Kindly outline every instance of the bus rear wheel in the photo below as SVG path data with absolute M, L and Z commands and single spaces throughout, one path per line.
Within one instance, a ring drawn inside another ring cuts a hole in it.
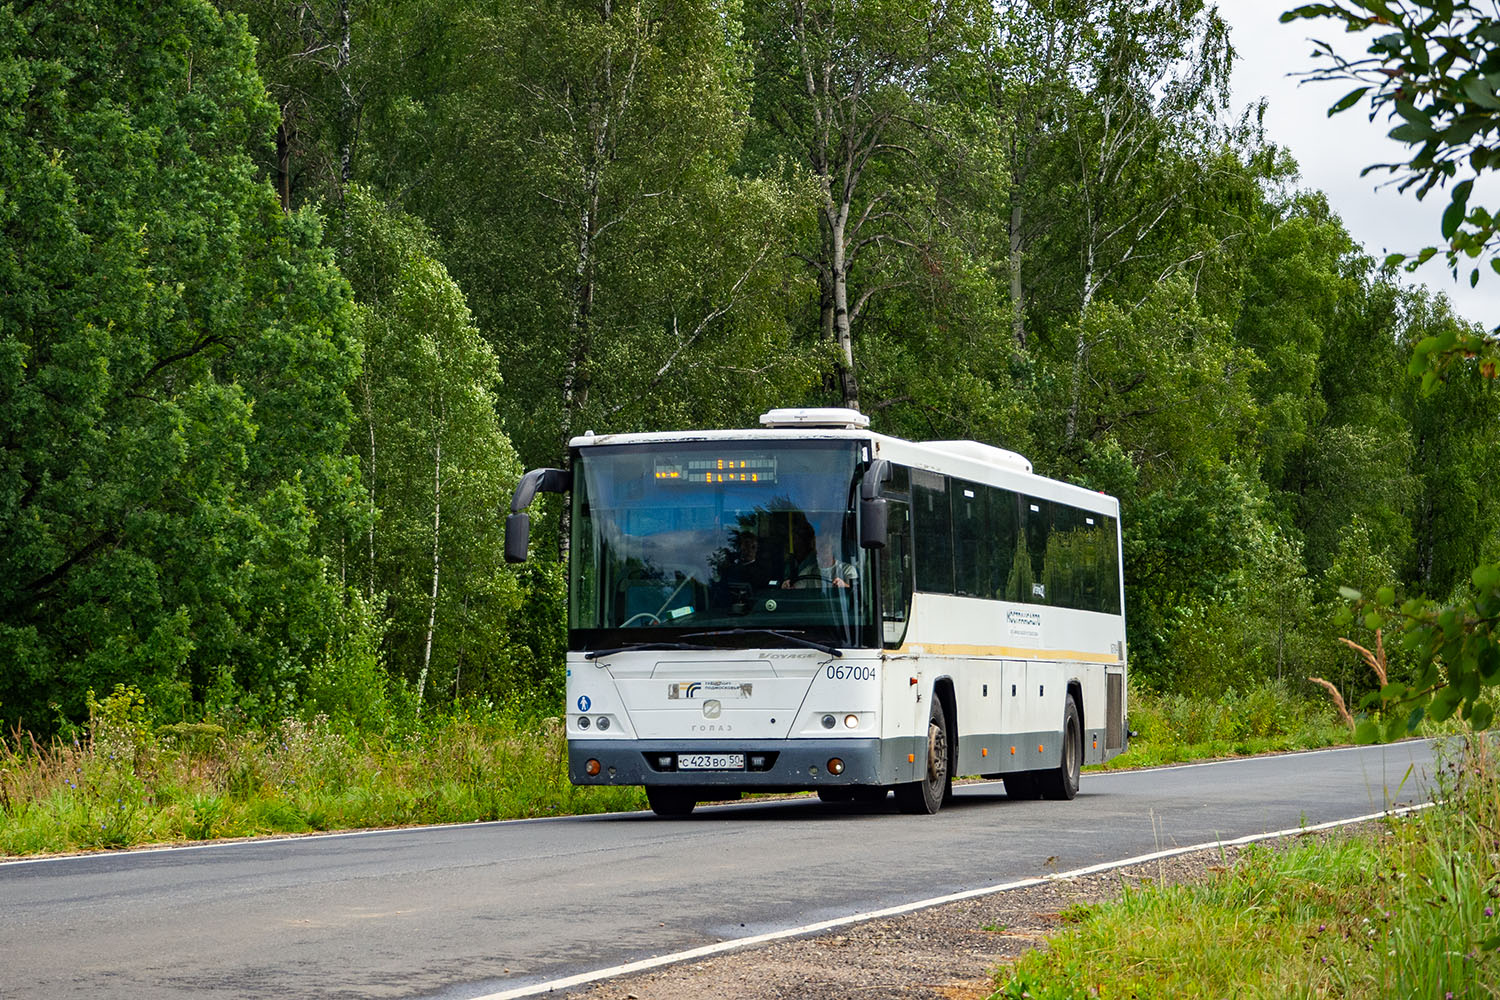
M 911 814 L 936 814 L 950 793 L 951 785 L 948 757 L 948 734 L 946 726 L 946 714 L 940 699 L 933 697 L 929 718 L 924 775 L 920 780 L 895 786 L 896 799 L 900 811 Z
M 674 818 L 686 817 L 692 813 L 697 803 L 697 790 L 690 788 L 655 786 L 646 786 L 646 793 L 650 807 L 657 817 Z
M 1066 699 L 1063 732 L 1063 744 L 1061 750 L 1061 761 L 1056 768 L 1040 773 L 1040 790 L 1043 797 L 1050 800 L 1072 800 L 1078 792 L 1083 751 L 1081 722 L 1076 701 L 1071 696 Z

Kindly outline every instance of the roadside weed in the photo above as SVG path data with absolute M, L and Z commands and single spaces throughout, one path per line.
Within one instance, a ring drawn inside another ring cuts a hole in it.
M 1088 997 L 1371 997 L 1500 998 L 1500 785 L 1492 742 L 1471 741 L 1463 755 L 1446 765 L 1437 806 L 1416 815 L 1388 820 L 1373 834 L 1313 837 L 1280 849 L 1262 845 L 1247 849 L 1230 869 L 1201 884 L 1131 888 L 1117 902 L 1088 909 L 1051 940 L 1047 951 L 1030 952 L 999 976 L 996 996 L 1007 1000 Z

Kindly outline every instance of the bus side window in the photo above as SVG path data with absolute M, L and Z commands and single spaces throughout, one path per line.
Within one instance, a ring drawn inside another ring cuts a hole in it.
M 1018 599 L 1030 603 L 1045 605 L 1055 603 L 1048 592 L 1046 582 L 1045 564 L 1048 542 L 1053 526 L 1053 503 L 1045 499 L 1027 496 L 1023 496 L 1024 531 L 1030 566 L 1030 587 L 1025 589 Z
M 912 515 L 914 523 L 916 587 L 925 593 L 954 594 L 953 543 L 951 529 L 951 513 L 946 476 L 914 469 L 911 474 Z
M 879 552 L 880 568 L 879 574 L 883 643 L 888 648 L 900 647 L 906 633 L 912 599 L 912 549 L 910 511 L 906 502 L 888 500 L 888 524 L 886 546 Z
M 952 520 L 954 552 L 955 592 L 960 595 L 972 597 L 988 597 L 991 556 L 993 551 L 989 496 L 989 490 L 982 485 L 954 479 L 951 483 Z

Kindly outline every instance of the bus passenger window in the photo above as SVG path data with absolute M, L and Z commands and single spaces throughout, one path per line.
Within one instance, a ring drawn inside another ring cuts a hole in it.
M 913 518 L 916 569 L 916 588 L 925 592 L 951 595 L 954 591 L 953 558 L 950 509 L 945 476 L 914 469 L 911 474 Z
M 880 568 L 880 590 L 883 644 L 888 648 L 898 648 L 905 637 L 912 599 L 912 540 L 909 508 L 905 502 L 888 500 L 888 524 L 886 546 L 879 552 Z

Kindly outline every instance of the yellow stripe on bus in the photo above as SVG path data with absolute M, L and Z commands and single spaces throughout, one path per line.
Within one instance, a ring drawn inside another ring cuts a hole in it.
M 1019 647 L 987 646 L 960 644 L 916 643 L 916 647 L 923 653 L 944 656 L 996 657 L 1016 659 L 1043 660 L 1060 660 L 1102 663 L 1120 663 L 1120 658 L 1115 655 L 1063 649 L 1039 649 Z M 913 655 L 912 644 L 903 644 L 893 655 Z

